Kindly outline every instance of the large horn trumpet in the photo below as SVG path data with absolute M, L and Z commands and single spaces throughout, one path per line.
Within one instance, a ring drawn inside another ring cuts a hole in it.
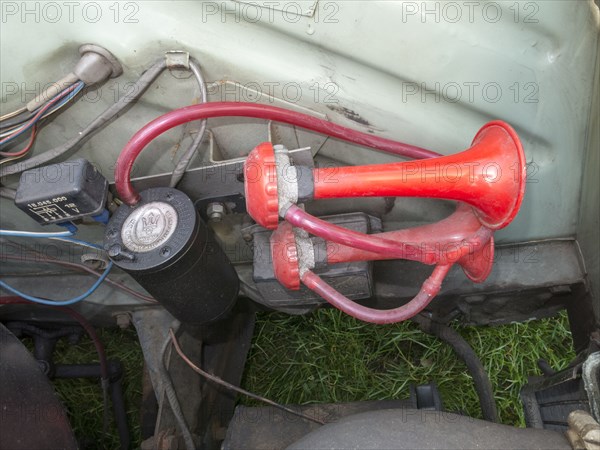
M 463 201 L 474 207 L 482 224 L 495 231 L 508 225 L 517 214 L 524 194 L 526 168 L 523 149 L 516 133 L 507 123 L 494 121 L 483 126 L 476 135 L 470 148 L 458 154 L 421 160 L 375 165 L 341 167 L 295 171 L 284 155 L 278 155 L 270 143 L 261 144 L 251 152 L 245 163 L 246 199 L 248 212 L 259 224 L 270 229 L 276 229 L 279 216 L 288 203 L 295 203 L 289 194 L 304 188 L 303 199 L 314 199 L 350 197 L 373 197 L 394 196 L 427 197 Z
M 487 124 L 479 130 L 470 148 L 458 154 L 422 160 L 378 165 L 314 169 L 292 167 L 285 149 L 264 142 L 250 153 L 244 168 L 247 209 L 251 216 L 265 228 L 276 229 L 282 216 L 285 220 L 271 237 L 271 249 L 275 273 L 279 281 L 288 288 L 297 290 L 302 282 L 335 306 L 360 319 L 376 323 L 396 322 L 413 316 L 423 309 L 437 294 L 446 275 L 453 264 L 458 263 L 473 282 L 482 282 L 489 275 L 493 262 L 493 232 L 508 225 L 517 214 L 524 196 L 526 167 L 522 146 L 514 130 L 505 122 L 495 121 Z M 327 243 L 326 263 L 397 258 L 408 259 L 436 265 L 434 272 L 424 283 L 418 295 L 408 304 L 393 310 L 374 310 L 354 303 L 326 284 L 311 270 L 315 265 L 315 254 L 308 233 L 325 239 Z M 313 217 L 294 204 L 301 200 L 369 196 L 399 196 L 428 197 L 460 201 L 456 212 L 439 223 L 410 229 L 372 235 L 366 235 L 342 228 Z

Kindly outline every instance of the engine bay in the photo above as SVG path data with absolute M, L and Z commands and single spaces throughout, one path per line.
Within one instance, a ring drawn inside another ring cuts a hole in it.
M 118 380 L 125 368 L 106 359 L 94 328 L 134 325 L 143 357 L 149 397 L 155 399 L 153 434 L 141 448 L 565 448 L 595 448 L 600 445 L 599 166 L 599 9 L 594 1 L 558 2 L 248 2 L 2 2 L 0 157 L 0 320 L 3 384 L 0 402 L 9 412 L 3 418 L 0 448 L 87 448 L 76 440 L 63 411 L 48 429 L 29 435 L 36 418 L 9 413 L 11 408 L 31 402 L 61 411 L 47 378 L 98 378 L 118 417 L 125 410 Z M 466 365 L 478 395 L 483 421 L 444 410 L 435 386 L 417 386 L 407 404 L 388 398 L 371 402 L 282 405 L 240 388 L 258 311 L 308 316 L 323 308 L 334 308 L 374 328 L 409 320 L 448 345 Z M 544 370 L 520 389 L 527 429 L 499 423 L 489 377 L 477 354 L 451 325 L 492 326 L 552 318 L 567 311 L 575 357 L 564 371 Z M 99 364 L 55 367 L 52 354 L 59 339 L 75 339 L 85 331 L 98 348 Z M 237 404 L 237 394 L 269 404 L 261 408 Z M 19 341 L 22 337 L 34 337 L 33 357 Z M 119 428 L 122 449 L 130 447 L 125 424 Z M 246 414 L 256 414 L 264 420 L 239 420 Z

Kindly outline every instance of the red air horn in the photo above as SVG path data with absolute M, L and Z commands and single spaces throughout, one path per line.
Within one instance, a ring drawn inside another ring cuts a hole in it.
M 271 249 L 275 273 L 279 281 L 288 289 L 299 289 L 300 281 L 338 308 L 359 319 L 375 323 L 393 323 L 410 318 L 422 310 L 438 293 L 442 282 L 452 265 L 458 263 L 473 282 L 483 282 L 489 274 L 493 263 L 493 232 L 508 225 L 518 213 L 524 194 L 526 168 L 522 146 L 514 130 L 505 122 L 495 121 L 487 124 L 479 130 L 470 148 L 458 154 L 421 160 L 386 164 L 319 169 L 292 166 L 286 149 L 267 143 L 260 144 L 250 154 L 244 166 L 247 209 L 256 222 L 269 229 L 276 229 L 271 238 Z M 379 197 L 384 196 L 427 197 L 460 201 L 454 214 L 436 224 L 372 235 L 367 235 L 342 228 L 312 216 L 297 206 L 298 202 L 321 198 L 364 197 Z M 400 259 L 412 260 L 436 266 L 432 275 L 425 281 L 416 297 L 406 305 L 392 310 L 377 310 L 354 303 L 329 286 L 312 271 L 317 263 L 329 264 L 361 260 Z M 320 261 L 309 233 L 326 240 L 326 256 Z M 279 225 L 279 216 L 287 220 Z

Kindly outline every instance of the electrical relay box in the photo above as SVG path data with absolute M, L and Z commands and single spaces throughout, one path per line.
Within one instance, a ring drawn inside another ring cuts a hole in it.
M 15 204 L 32 218 L 42 225 L 59 223 L 101 214 L 104 210 L 108 193 L 108 181 L 90 162 L 84 159 L 76 159 L 33 169 L 22 173 L 15 197 Z

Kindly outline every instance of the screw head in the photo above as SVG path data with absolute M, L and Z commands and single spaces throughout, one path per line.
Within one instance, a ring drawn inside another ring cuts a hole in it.
M 112 258 L 118 257 L 121 253 L 122 252 L 122 248 L 121 245 L 117 244 L 113 244 L 108 250 L 108 256 Z
M 171 252 L 171 248 L 167 246 L 166 246 L 162 248 L 161 247 L 160 254 L 162 257 L 166 257 L 170 256 Z

